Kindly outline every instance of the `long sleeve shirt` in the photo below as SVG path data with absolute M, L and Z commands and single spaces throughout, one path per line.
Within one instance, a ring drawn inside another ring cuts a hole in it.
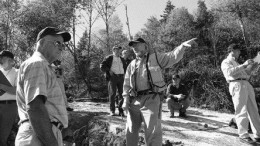
M 185 52 L 186 47 L 184 45 L 180 45 L 172 51 L 171 52 L 154 54 L 156 53 L 154 53 L 149 55 L 149 59 L 147 59 L 148 55 L 146 55 L 142 58 L 138 58 L 132 61 L 129 65 L 126 72 L 125 77 L 123 88 L 123 96 L 127 96 L 130 95 L 135 96 L 137 91 L 145 90 L 150 88 L 147 75 L 146 63 L 148 63 L 148 66 L 151 76 L 154 85 L 160 86 L 160 88 L 156 87 L 154 89 L 155 92 L 160 92 L 165 90 L 166 88 L 162 72 L 161 68 L 162 69 L 169 68 L 171 67 L 182 59 Z M 156 60 L 156 56 L 157 54 L 157 58 Z
M 223 60 L 221 64 L 221 69 L 227 82 L 238 79 L 239 78 L 249 79 L 250 75 L 247 74 L 244 67 L 237 62 L 236 62 L 234 57 L 231 56 L 231 54 L 229 54 L 226 59 Z

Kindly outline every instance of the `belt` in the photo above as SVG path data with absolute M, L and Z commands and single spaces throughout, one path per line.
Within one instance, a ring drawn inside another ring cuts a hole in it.
M 2 100 L 1 99 L 0 104 L 9 104 L 16 103 L 16 100 Z
M 238 81 L 248 81 L 248 79 L 244 78 L 238 78 L 234 80 L 229 80 L 228 83 Z
M 54 121 L 50 122 L 55 126 L 61 131 L 64 129 L 63 125 L 59 122 Z M 29 119 L 25 119 L 27 120 L 21 121 L 19 125 L 23 124 L 24 123 L 29 122 Z
M 146 95 L 153 94 L 157 94 L 157 92 L 154 92 L 148 89 L 146 90 L 137 91 L 137 96 L 140 95 Z

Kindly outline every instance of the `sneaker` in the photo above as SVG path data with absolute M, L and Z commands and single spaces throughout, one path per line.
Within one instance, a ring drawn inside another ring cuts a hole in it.
M 249 137 L 245 137 L 247 138 L 239 138 L 240 142 L 245 143 L 252 145 L 256 143 Z
M 170 116 L 170 118 L 174 118 L 174 114 L 173 112 Z

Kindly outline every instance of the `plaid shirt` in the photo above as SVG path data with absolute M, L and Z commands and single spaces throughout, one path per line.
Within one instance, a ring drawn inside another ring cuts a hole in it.
M 32 57 L 23 62 L 21 66 L 18 74 L 17 89 L 17 94 L 16 99 L 17 97 L 18 110 L 20 121 L 24 120 L 29 119 L 26 107 L 30 102 L 34 100 L 36 96 L 40 95 L 44 95 L 46 98 L 45 106 L 49 114 L 50 121 L 58 121 L 62 123 L 65 128 L 68 126 L 68 118 L 64 98 L 60 87 L 55 74 L 51 68 L 49 64 L 40 52 L 35 52 Z

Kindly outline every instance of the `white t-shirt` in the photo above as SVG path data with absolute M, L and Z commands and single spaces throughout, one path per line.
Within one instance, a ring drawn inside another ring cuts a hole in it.
M 113 60 L 111 68 L 111 72 L 112 71 L 116 74 L 124 74 L 124 71 L 123 64 L 120 57 L 113 56 Z
M 4 69 L 0 68 L 0 69 L 14 88 L 14 85 L 16 88 L 17 80 L 18 70 L 12 67 L 10 70 L 5 71 Z M 16 95 L 10 94 L 6 92 L 7 93 L 4 93 L 1 97 L 0 95 L 0 100 L 16 100 Z

